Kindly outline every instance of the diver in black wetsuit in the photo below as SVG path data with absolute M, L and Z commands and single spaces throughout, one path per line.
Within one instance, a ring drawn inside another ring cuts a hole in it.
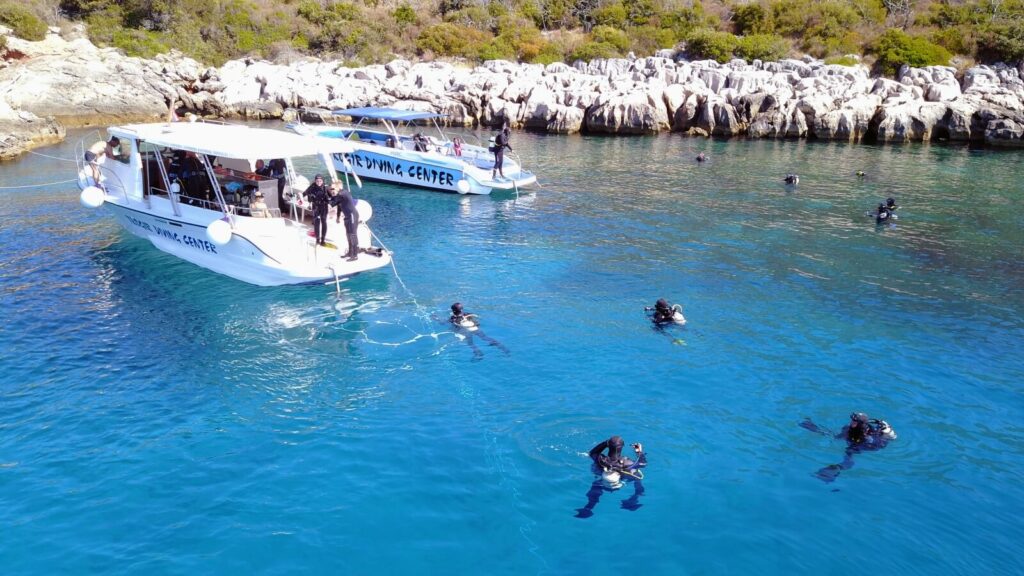
M 467 344 L 473 351 L 474 359 L 478 360 L 482 358 L 483 354 L 477 346 L 474 340 L 474 336 L 478 336 L 490 345 L 498 348 L 506 354 L 510 353 L 507 347 L 495 339 L 488 336 L 483 331 L 479 329 L 479 322 L 476 315 L 470 312 L 464 310 L 461 302 L 457 302 L 451 305 L 451 315 L 447 322 L 452 326 L 455 333 L 462 336 Z
M 884 203 L 880 203 L 875 213 L 876 223 L 883 223 L 889 221 L 892 215 L 891 213 Z
M 638 501 L 645 491 L 642 483 L 643 475 L 640 469 L 647 466 L 647 458 L 640 443 L 632 444 L 633 449 L 637 456 L 635 461 L 621 455 L 624 443 L 622 438 L 616 435 L 600 443 L 590 450 L 589 455 L 592 460 L 592 470 L 598 477 L 592 484 L 586 494 L 588 500 L 585 506 L 576 510 L 576 518 L 589 518 L 604 492 L 612 492 L 622 487 L 621 479 L 624 477 L 634 483 L 634 494 L 621 502 L 621 508 L 634 511 L 642 506 Z M 603 454 L 606 449 L 608 454 Z
M 886 199 L 885 205 L 886 209 L 891 213 L 892 213 L 900 207 L 896 205 L 894 198 L 890 197 Z
M 838 433 L 833 435 L 831 431 L 815 424 L 809 419 L 805 419 L 800 426 L 813 432 L 847 441 L 847 446 L 842 463 L 827 466 L 817 471 L 814 475 L 826 483 L 832 483 L 843 470 L 847 470 L 853 467 L 853 454 L 862 452 L 879 450 L 885 447 L 890 441 L 895 440 L 896 434 L 885 420 L 871 419 L 865 413 L 857 412 L 851 414 L 849 423 Z
M 671 305 L 663 297 L 656 302 L 655 307 L 645 307 L 644 310 L 648 312 L 654 311 L 651 319 L 654 324 L 659 327 L 668 325 L 677 322 L 678 320 L 676 316 L 677 312 L 676 307 L 679 305 Z M 684 323 L 685 321 L 678 321 Z
M 325 242 L 327 227 L 327 218 L 330 199 L 330 195 L 327 188 L 324 183 L 324 179 L 322 175 L 318 174 L 314 177 L 314 182 L 302 194 L 310 201 L 313 220 L 313 226 L 317 244 L 321 246 L 325 246 Z
M 331 197 L 330 204 L 337 209 L 336 223 L 339 223 L 344 216 L 345 227 L 348 247 L 347 260 L 352 261 L 357 260 L 359 251 L 357 234 L 358 220 L 358 214 L 356 208 L 356 201 L 352 196 L 348 189 L 344 188 L 341 183 L 337 183 L 335 195 Z

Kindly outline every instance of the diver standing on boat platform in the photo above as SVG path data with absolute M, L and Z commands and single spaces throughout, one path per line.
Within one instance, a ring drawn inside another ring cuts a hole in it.
M 492 170 L 492 179 L 495 179 L 497 174 L 500 174 L 501 178 L 505 178 L 502 167 L 503 167 L 504 149 L 513 150 L 509 144 L 510 131 L 507 120 L 502 129 L 494 139 L 494 143 L 491 150 L 494 154 L 494 167 Z
M 303 194 L 311 204 L 311 210 L 313 218 L 313 227 L 315 232 L 317 244 L 323 246 L 325 241 L 327 226 L 327 219 L 329 206 L 330 196 L 327 189 L 324 184 L 324 180 L 322 174 L 317 174 L 314 179 L 314 182 L 305 190 Z
M 350 193 L 348 189 L 344 188 L 341 182 L 337 182 L 331 187 L 335 189 L 335 194 L 330 200 L 330 204 L 336 207 L 337 211 L 336 223 L 340 223 L 343 216 L 344 218 L 348 248 L 348 260 L 357 260 L 359 248 L 358 245 L 357 228 L 358 222 L 358 213 L 356 209 L 356 202 Z

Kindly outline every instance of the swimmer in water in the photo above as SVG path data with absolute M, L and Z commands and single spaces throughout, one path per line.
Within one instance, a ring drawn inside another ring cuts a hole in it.
M 856 172 L 856 176 L 860 178 L 862 178 L 866 176 L 865 172 L 861 170 L 859 170 Z
M 474 341 L 474 336 L 479 337 L 491 346 L 495 346 L 508 355 L 509 350 L 501 343 L 495 339 L 488 336 L 483 331 L 479 329 L 479 318 L 474 314 L 464 310 L 461 302 L 457 302 L 451 305 L 451 314 L 447 322 L 454 328 L 454 332 L 463 337 L 468 346 L 473 350 L 474 359 L 481 359 L 483 354 Z
M 706 161 L 707 159 L 706 155 L 702 152 L 701 152 L 696 156 L 696 160 L 698 163 Z
M 686 321 L 682 314 L 682 308 L 679 304 L 674 305 L 670 305 L 663 297 L 656 302 L 655 307 L 645 307 L 645 311 L 649 312 L 654 311 L 651 318 L 653 323 L 658 326 L 664 326 L 674 323 L 685 324 Z
M 787 174 L 784 179 L 786 184 L 795 185 L 799 184 L 799 176 L 796 174 Z
M 886 201 L 885 206 L 890 213 L 892 213 L 900 207 L 896 205 L 894 198 L 890 197 Z
M 883 448 L 891 441 L 896 439 L 896 434 L 889 424 L 883 420 L 871 419 L 865 413 L 856 412 L 851 414 L 849 423 L 837 434 L 817 425 L 809 419 L 805 419 L 800 426 L 810 431 L 846 441 L 847 445 L 843 461 L 838 464 L 829 465 L 817 471 L 814 475 L 826 483 L 832 483 L 842 471 L 852 468 L 854 464 L 852 455 L 862 452 L 879 450 Z
M 889 221 L 892 215 L 891 213 L 884 203 L 880 203 L 874 215 L 877 223 L 881 224 L 882 223 Z
M 634 511 L 642 507 L 638 500 L 644 493 L 642 468 L 646 467 L 647 461 L 642 445 L 638 442 L 632 445 L 637 458 L 633 460 L 622 455 L 623 439 L 616 435 L 596 445 L 588 454 L 592 461 L 592 471 L 597 476 L 586 494 L 588 500 L 585 506 L 576 510 L 576 518 L 589 518 L 604 492 L 612 492 L 624 486 L 623 481 L 633 482 L 634 494 L 621 502 L 621 508 Z M 608 453 L 604 454 L 605 449 Z

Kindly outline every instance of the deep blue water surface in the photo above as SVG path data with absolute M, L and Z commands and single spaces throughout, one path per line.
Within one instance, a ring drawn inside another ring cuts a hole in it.
M 399 275 L 385 269 L 346 281 L 340 301 L 329 287 L 256 288 L 180 262 L 121 230 L 108 213 L 80 208 L 73 184 L 0 191 L 0 570 L 5 574 L 871 574 L 1021 574 L 1024 570 L 1024 354 L 1024 190 L 1021 153 L 923 145 L 884 147 L 764 141 L 708 141 L 668 135 L 643 138 L 552 137 L 516 133 L 512 142 L 544 184 L 536 194 L 470 198 L 370 183 L 357 194 L 374 204 L 373 229 L 394 253 Z M 590 519 L 575 518 L 593 479 L 585 451 L 614 433 L 645 444 L 650 461 L 639 510 L 622 508 L 634 486 L 604 494 Z M 888 419 L 900 438 L 883 451 L 862 455 L 830 485 L 813 476 L 816 469 L 842 460 L 843 444 L 797 427 L 804 416 L 837 430 L 854 409 Z M 482 315 L 484 331 L 507 346 L 509 354 L 478 340 L 483 358 L 430 315 L 444 316 L 453 300 Z M 72 165 L 36 156 L 0 165 L 0 187 L 72 178 Z M 683 303 L 690 324 L 661 334 L 651 328 L 641 309 L 661 296 Z M 903 206 L 895 227 L 879 227 L 863 213 L 890 194 Z M 75 138 L 38 152 L 70 158 Z M 780 182 L 792 170 L 802 176 L 796 189 Z M 712 157 L 704 166 L 691 161 L 701 149 Z

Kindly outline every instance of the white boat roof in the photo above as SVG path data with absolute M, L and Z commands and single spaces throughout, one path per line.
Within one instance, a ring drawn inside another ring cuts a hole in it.
M 291 132 L 239 125 L 202 122 L 171 122 L 114 126 L 109 129 L 110 133 L 119 137 L 136 138 L 151 144 L 220 157 L 243 159 L 263 159 L 308 156 L 324 153 L 352 152 L 352 145 L 343 140 L 298 134 Z

